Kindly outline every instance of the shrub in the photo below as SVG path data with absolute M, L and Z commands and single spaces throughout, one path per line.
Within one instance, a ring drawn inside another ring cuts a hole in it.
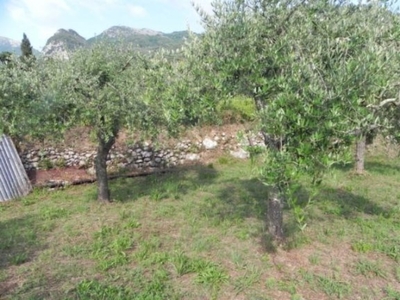
M 235 97 L 222 102 L 217 108 L 219 114 L 224 123 L 231 123 L 253 121 L 255 117 L 256 112 L 256 108 L 253 100 L 244 96 L 235 96 Z

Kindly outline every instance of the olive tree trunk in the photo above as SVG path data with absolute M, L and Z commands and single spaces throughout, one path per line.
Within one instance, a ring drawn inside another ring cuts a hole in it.
M 284 237 L 283 226 L 283 214 L 281 194 L 277 188 L 273 188 L 269 193 L 268 198 L 268 207 L 267 216 L 268 231 L 275 241 L 283 241 Z
M 115 142 L 115 138 L 113 137 L 106 139 L 99 134 L 98 137 L 98 142 L 97 155 L 95 161 L 96 176 L 98 189 L 98 194 L 97 199 L 101 202 L 111 202 L 110 192 L 109 187 L 108 181 L 107 166 L 106 161 L 107 163 L 107 157 L 112 147 Z
M 366 143 L 366 139 L 365 135 L 362 135 L 357 141 L 356 146 L 355 161 L 356 159 L 355 168 L 355 172 L 358 174 L 363 174 L 365 169 L 364 167 L 365 157 Z

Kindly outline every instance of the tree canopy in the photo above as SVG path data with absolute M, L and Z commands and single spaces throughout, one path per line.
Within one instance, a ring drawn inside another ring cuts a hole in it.
M 365 132 L 373 128 L 389 128 L 389 114 L 377 114 L 369 108 L 378 104 L 395 91 L 398 85 L 397 77 L 399 20 L 398 16 L 379 3 L 363 4 L 356 5 L 345 1 L 287 1 L 235 0 L 231 1 L 215 1 L 212 16 L 200 10 L 206 33 L 200 38 L 200 48 L 198 58 L 202 63 L 205 73 L 211 69 L 220 82 L 221 90 L 229 94 L 246 94 L 253 98 L 258 109 L 259 128 L 263 132 L 267 149 L 263 156 L 263 163 L 259 170 L 260 179 L 270 187 L 270 222 L 270 233 L 279 239 L 283 239 L 281 209 L 284 198 L 290 206 L 297 206 L 293 191 L 299 187 L 297 178 L 307 172 L 315 183 L 320 183 L 325 170 L 335 163 L 346 158 L 347 149 L 356 136 L 357 131 Z
M 28 58 L 32 56 L 33 56 L 33 49 L 29 40 L 26 34 L 24 32 L 23 37 L 21 44 L 21 57 L 24 58 Z

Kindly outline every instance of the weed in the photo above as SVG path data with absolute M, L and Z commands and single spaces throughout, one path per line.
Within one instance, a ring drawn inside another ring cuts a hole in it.
M 120 300 L 127 299 L 132 299 L 132 293 L 128 290 L 123 287 L 118 287 L 100 283 L 96 280 L 82 280 L 77 286 L 75 291 L 78 298 L 83 300 L 98 299 L 113 299 Z
M 386 273 L 379 264 L 380 263 L 375 262 L 367 261 L 369 260 L 362 259 L 357 262 L 355 266 L 356 274 L 360 274 L 366 277 L 376 276 L 384 278 L 387 278 Z
M 265 283 L 266 288 L 271 290 L 277 287 L 278 283 L 276 279 L 272 277 L 271 277 L 267 279 Z
M 318 265 L 320 261 L 320 256 L 316 254 L 312 254 L 314 255 L 310 255 L 308 259 L 311 264 L 314 265 Z
M 61 168 L 61 169 L 66 167 L 67 163 L 65 159 L 64 158 L 60 158 L 56 160 L 54 164 L 55 167 L 60 168 Z
M 174 254 L 171 258 L 171 263 L 174 268 L 174 269 L 179 276 L 181 276 L 185 274 L 190 273 L 194 271 L 192 260 L 181 251 L 179 251 Z
M 135 229 L 140 227 L 141 225 L 141 223 L 137 221 L 138 220 L 132 218 L 132 219 L 129 220 L 125 222 L 124 226 L 123 224 L 124 229 Z
M 351 288 L 349 283 L 340 281 L 337 281 L 336 279 L 323 276 L 317 276 L 317 285 L 329 296 L 336 296 L 341 299 L 342 298 L 347 295 L 351 292 Z
M 214 288 L 218 288 L 224 283 L 228 281 L 229 277 L 223 269 L 222 269 L 218 266 L 212 263 L 206 263 L 205 265 L 201 266 L 197 265 L 197 276 L 195 280 L 198 283 L 204 284 L 208 286 L 210 286 Z
M 295 295 L 296 293 L 296 283 L 289 281 L 278 281 L 277 284 L 277 286 L 279 290 L 287 292 L 291 294 L 291 295 Z
M 218 161 L 219 164 L 224 165 L 228 165 L 232 163 L 234 162 L 232 161 L 234 161 L 232 157 L 227 155 L 223 155 L 225 156 L 220 156 L 217 161 Z
M 386 298 L 385 296 L 384 300 L 400 300 L 400 290 L 396 290 L 390 286 L 388 286 L 385 288 Z
M 238 293 L 244 291 L 260 281 L 261 274 L 261 270 L 256 267 L 251 266 L 248 270 L 244 275 L 236 279 L 234 283 L 235 289 Z
M 41 159 L 38 163 L 38 167 L 39 169 L 48 170 L 53 168 L 54 166 L 51 160 L 47 159 L 48 158 L 45 158 Z
M 14 255 L 13 255 L 10 260 L 11 264 L 14 265 L 20 265 L 28 261 L 28 257 L 27 253 L 19 253 Z
M 371 243 L 363 241 L 357 241 L 359 242 L 354 242 L 351 246 L 352 250 L 356 252 L 362 253 L 366 253 L 371 251 L 375 248 L 374 247 Z
M 157 188 L 153 189 L 152 189 L 150 196 L 150 199 L 154 201 L 160 201 L 167 198 L 167 194 L 162 190 Z

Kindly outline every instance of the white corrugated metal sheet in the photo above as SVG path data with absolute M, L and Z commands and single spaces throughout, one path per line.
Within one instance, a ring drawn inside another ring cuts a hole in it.
M 14 145 L 11 139 L 4 135 L 0 137 L 0 202 L 9 200 L 21 197 L 26 195 L 30 192 L 32 188 L 29 179 Z

